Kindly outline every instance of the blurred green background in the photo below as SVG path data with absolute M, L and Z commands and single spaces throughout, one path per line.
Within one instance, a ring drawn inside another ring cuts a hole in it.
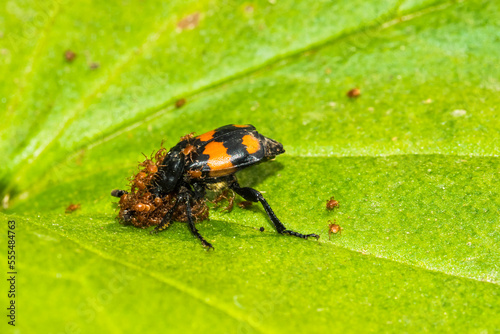
M 16 220 L 17 326 L 0 325 L 10 333 L 45 333 L 202 332 L 206 333 L 375 332 L 439 332 L 500 333 L 500 217 L 499 178 L 500 4 L 495 1 L 283 1 L 129 1 L 7 0 L 0 5 L 0 184 L 2 245 L 7 245 L 7 220 Z M 216 251 L 207 253 L 182 222 L 158 235 L 118 223 L 110 190 L 125 187 L 144 155 L 158 149 L 163 139 L 167 148 L 176 144 L 180 136 L 193 132 L 200 134 L 229 123 L 254 125 L 262 134 L 282 142 L 287 152 L 273 161 L 239 172 L 240 183 L 261 190 L 285 225 L 300 232 L 321 234 L 319 242 L 277 235 L 260 206 L 226 212 L 213 210 L 210 219 L 197 226 Z M 343 232 L 328 238 L 328 220 L 341 224 Z M 8 306 L 6 280 L 1 280 L 0 307 Z M 333 195 L 341 204 L 334 212 L 325 210 L 325 202 Z M 362 94 L 357 98 L 348 98 L 345 93 L 358 86 Z M 64 210 L 72 203 L 82 208 L 68 215 Z M 177 100 L 185 99 L 187 104 L 177 109 Z

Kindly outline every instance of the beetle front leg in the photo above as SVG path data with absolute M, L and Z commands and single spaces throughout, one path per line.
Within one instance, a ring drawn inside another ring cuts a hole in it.
M 252 188 L 248 187 L 241 187 L 235 179 L 234 181 L 230 183 L 230 188 L 234 190 L 238 194 L 248 201 L 255 202 L 260 202 L 264 208 L 267 214 L 273 223 L 278 233 L 282 234 L 286 234 L 294 236 L 305 239 L 312 237 L 319 239 L 319 235 L 313 234 L 303 234 L 287 229 L 281 222 L 275 214 L 268 203 L 264 198 L 260 192 Z
M 195 226 L 194 220 L 192 215 L 191 204 L 191 195 L 187 189 L 185 190 L 187 191 L 182 191 L 180 195 L 178 195 L 182 198 L 179 200 L 184 200 L 186 205 L 186 210 L 188 222 L 188 226 L 192 234 L 198 238 L 201 242 L 203 246 L 208 248 L 209 249 L 214 249 L 214 247 L 208 242 L 203 238 Z
M 111 195 L 115 197 L 120 198 L 125 194 L 128 194 L 128 192 L 124 190 L 116 189 L 111 192 Z

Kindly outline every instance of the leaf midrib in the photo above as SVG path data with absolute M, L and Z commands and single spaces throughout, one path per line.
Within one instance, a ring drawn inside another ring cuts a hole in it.
M 358 255 L 366 256 L 377 259 L 381 259 L 404 266 L 411 268 L 414 268 L 428 272 L 440 274 L 462 280 L 467 281 L 472 281 L 499 286 L 500 282 L 486 281 L 471 277 L 460 275 L 454 275 L 446 272 L 417 265 L 418 264 L 410 264 L 406 262 L 369 253 L 364 253 L 354 249 L 336 244 L 330 241 L 317 240 L 319 241 L 316 241 L 326 247 L 332 247 L 336 249 L 343 249 L 355 253 Z M 155 272 L 150 273 L 132 263 L 119 260 L 112 256 L 109 256 L 66 235 L 50 229 L 43 225 L 34 222 L 36 226 L 40 227 L 59 236 L 71 241 L 98 255 L 102 256 L 105 259 L 111 260 L 134 269 L 140 270 L 146 274 L 178 289 L 190 295 L 198 290 L 193 289 L 190 293 L 190 288 L 184 286 L 173 279 L 169 279 L 160 275 L 155 275 Z M 253 230 L 255 227 L 228 221 L 224 223 L 240 227 L 248 228 Z M 212 304 L 197 295 L 192 296 L 201 300 L 212 306 Z M 179 288 L 174 285 L 179 283 Z M 274 232 L 265 232 L 264 233 L 276 233 Z M 235 319 L 240 320 L 239 318 L 235 317 Z M 196 242 L 194 238 L 192 242 Z

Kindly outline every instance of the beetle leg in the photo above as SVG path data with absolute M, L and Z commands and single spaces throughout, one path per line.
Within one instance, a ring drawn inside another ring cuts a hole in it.
M 208 242 L 203 238 L 195 226 L 192 214 L 191 205 L 191 194 L 187 191 L 183 192 L 181 192 L 180 196 L 185 202 L 186 206 L 186 210 L 188 222 L 188 226 L 193 235 L 197 237 L 201 242 L 203 246 L 208 248 L 209 249 L 214 249 L 214 247 Z
M 205 197 L 205 192 L 206 194 L 205 187 L 198 183 L 193 183 L 192 185 L 194 193 L 195 200 L 196 199 L 200 199 L 204 197 Z
M 179 199 L 177 199 L 172 208 L 166 213 L 162 219 L 161 223 L 154 228 L 155 229 L 150 232 L 152 234 L 156 234 L 163 230 L 164 230 L 170 226 L 172 216 L 175 211 L 176 210 L 179 203 Z
M 127 194 L 128 194 L 128 192 L 124 190 L 116 189 L 111 192 L 111 194 L 112 196 L 120 198 L 122 195 Z
M 305 239 L 312 237 L 319 239 L 319 235 L 313 234 L 303 234 L 287 229 L 281 222 L 275 214 L 268 203 L 264 198 L 260 192 L 252 188 L 248 187 L 240 187 L 236 179 L 230 183 L 230 188 L 234 190 L 238 194 L 248 201 L 255 202 L 260 202 L 264 208 L 267 214 L 273 223 L 278 233 L 282 234 L 286 234 L 294 236 Z

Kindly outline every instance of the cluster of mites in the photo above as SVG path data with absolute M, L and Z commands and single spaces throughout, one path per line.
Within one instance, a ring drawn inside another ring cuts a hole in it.
M 153 196 L 148 190 L 150 184 L 151 185 L 167 153 L 166 149 L 162 147 L 161 149 L 139 164 L 139 172 L 130 179 L 130 191 L 121 196 L 118 204 L 120 209 L 118 217 L 122 222 L 132 224 L 137 227 L 146 228 L 160 223 L 165 215 L 174 205 L 177 199 L 178 194 L 171 193 L 162 198 Z M 207 219 L 209 215 L 209 209 L 204 198 L 193 200 L 192 207 L 192 214 L 196 222 Z M 187 222 L 186 204 L 179 204 L 172 217 L 172 221 Z

